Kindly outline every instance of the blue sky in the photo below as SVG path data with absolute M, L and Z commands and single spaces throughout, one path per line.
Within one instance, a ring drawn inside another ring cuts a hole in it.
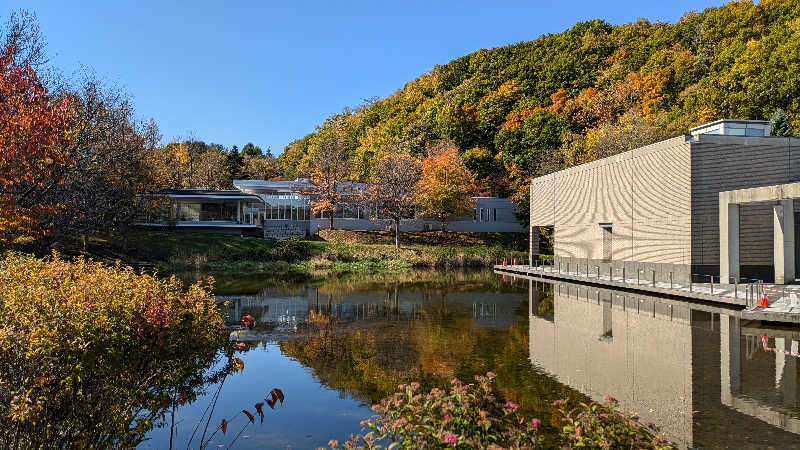
M 578 21 L 600 17 L 616 25 L 644 17 L 651 20 L 676 21 L 685 11 L 719 5 L 723 2 L 674 0 L 669 2 L 617 1 L 472 1 L 454 2 L 432 1 L 259 1 L 108 1 L 86 2 L 4 0 L 3 23 L 11 10 L 25 7 L 37 13 L 53 64 L 68 75 L 86 65 L 106 80 L 121 86 L 133 97 L 139 117 L 156 119 L 166 140 L 181 135 L 241 148 L 249 140 L 278 154 L 287 143 L 312 131 L 326 116 L 371 96 L 385 97 L 430 68 L 476 50 L 533 39 L 542 34 L 562 31 Z

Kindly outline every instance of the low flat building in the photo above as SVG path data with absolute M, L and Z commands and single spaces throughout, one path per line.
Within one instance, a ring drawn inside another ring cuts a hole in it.
M 233 180 L 235 190 L 175 189 L 162 190 L 160 194 L 169 199 L 169 205 L 155 217 L 144 217 L 137 221 L 139 225 L 155 227 L 168 227 L 254 234 L 263 233 L 264 237 L 277 239 L 314 234 L 330 227 L 330 217 L 313 214 L 308 193 L 311 186 L 307 180 L 299 179 L 291 181 L 243 180 Z M 455 217 L 447 223 L 447 230 L 458 232 L 526 232 L 516 217 L 517 207 L 508 198 L 474 197 L 475 207 L 472 214 L 462 217 Z M 364 183 L 347 182 L 341 183 L 340 188 L 353 198 L 334 212 L 334 228 L 349 230 L 380 230 L 393 229 L 393 221 L 382 219 L 373 207 L 359 200 L 358 195 L 365 187 Z M 424 231 L 441 229 L 440 223 L 417 214 L 415 218 L 401 221 L 400 231 Z
M 537 255 L 551 244 L 555 264 L 577 264 L 602 271 L 626 269 L 629 276 L 642 270 L 648 280 L 655 271 L 658 280 L 664 280 L 671 274 L 677 281 L 692 278 L 699 283 L 720 275 L 720 192 L 784 184 L 800 180 L 800 139 L 769 136 L 769 121 L 721 120 L 692 129 L 690 135 L 680 136 L 537 178 L 531 182 L 531 255 Z M 754 202 L 737 205 L 735 221 L 736 269 L 724 274 L 727 278 L 772 280 L 775 276 L 775 253 L 782 260 L 785 253 L 795 261 L 799 246 L 781 244 L 789 238 L 794 242 L 796 230 L 791 220 L 784 221 L 784 210 L 793 220 L 798 208 L 785 200 L 781 202 Z M 781 268 L 781 283 L 795 280 L 794 268 L 790 273 Z M 779 220 L 781 239 L 776 238 L 775 220 Z

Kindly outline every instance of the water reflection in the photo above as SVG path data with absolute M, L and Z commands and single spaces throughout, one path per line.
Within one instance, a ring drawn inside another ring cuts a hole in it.
M 399 384 L 417 380 L 429 387 L 446 385 L 454 376 L 467 381 L 492 369 L 499 373 L 499 391 L 509 398 L 532 398 L 531 402 L 523 403 L 527 408 L 547 413 L 551 402 L 575 392 L 550 379 L 542 384 L 532 373 L 528 357 L 527 284 L 505 282 L 489 273 L 453 274 L 426 274 L 416 277 L 410 274 L 389 278 L 336 279 L 318 283 L 263 287 L 257 294 L 218 296 L 225 301 L 231 327 L 245 314 L 253 315 L 259 324 L 252 330 L 233 330 L 231 339 L 248 343 L 247 351 L 241 355 L 246 369 L 225 382 L 217 407 L 219 417 L 227 417 L 239 410 L 266 386 L 279 386 L 286 394 L 286 403 L 266 418 L 264 423 L 250 428 L 236 444 L 237 448 L 275 448 L 324 446 L 330 438 L 343 439 L 360 429 L 359 421 L 372 415 L 369 405 L 393 393 Z M 178 415 L 181 424 L 195 424 L 207 404 L 207 398 L 180 409 Z M 159 448 L 167 437 L 163 429 L 152 433 L 148 448 Z M 221 439 L 213 445 L 226 445 Z M 180 436 L 186 431 L 182 425 Z
M 529 345 L 531 362 L 567 385 L 597 400 L 607 393 L 618 399 L 622 407 L 638 413 L 643 420 L 657 423 L 671 440 L 683 446 L 759 446 L 795 447 L 800 433 L 800 411 L 798 407 L 798 330 L 770 328 L 755 322 L 743 321 L 735 310 L 686 303 L 663 298 L 568 283 L 544 283 L 529 281 Z
M 551 437 L 557 432 L 551 418 L 553 400 L 565 398 L 579 402 L 609 394 L 617 398 L 623 407 L 660 426 L 670 439 L 684 447 L 798 447 L 798 424 L 797 359 L 800 329 L 778 328 L 741 320 L 736 310 L 566 283 L 531 282 L 485 274 L 413 274 L 386 276 L 335 279 L 322 282 L 247 287 L 247 295 L 230 290 L 222 294 L 232 326 L 246 313 L 258 319 L 256 329 L 232 331 L 231 339 L 248 342 L 244 371 L 226 381 L 217 408 L 221 418 L 234 414 L 271 387 L 281 387 L 288 397 L 282 409 L 270 412 L 264 423 L 248 429 L 236 448 L 323 447 L 330 438 L 343 439 L 360 429 L 359 421 L 371 415 L 369 405 L 394 392 L 398 384 L 416 380 L 428 387 L 445 385 L 454 376 L 466 382 L 490 370 L 496 372 L 498 393 L 521 404 L 527 415 L 544 419 L 543 432 Z M 204 410 L 207 398 L 178 410 L 181 436 Z M 151 434 L 150 448 L 163 448 L 165 434 L 160 430 Z

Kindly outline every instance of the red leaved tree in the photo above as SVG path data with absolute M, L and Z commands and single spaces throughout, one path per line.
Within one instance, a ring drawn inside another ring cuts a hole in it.
M 39 79 L 34 69 L 27 64 L 18 64 L 15 60 L 16 49 L 10 45 L 0 52 L 0 242 L 7 242 L 34 235 L 47 230 L 38 230 L 37 225 L 42 216 L 53 211 L 55 205 L 42 204 L 30 198 L 47 186 L 58 182 L 60 168 L 69 161 L 63 149 L 69 142 L 69 131 L 72 123 L 70 107 L 71 98 L 67 96 L 57 100 L 50 95 Z

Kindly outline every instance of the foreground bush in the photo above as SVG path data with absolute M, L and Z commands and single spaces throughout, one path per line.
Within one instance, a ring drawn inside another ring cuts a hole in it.
M 141 441 L 145 433 L 164 418 L 168 407 L 178 401 L 192 401 L 207 380 L 203 377 L 206 369 L 214 364 L 226 337 L 220 332 L 223 322 L 210 293 L 198 283 L 185 292 L 177 279 L 164 280 L 137 274 L 130 268 L 110 268 L 87 260 L 65 261 L 55 256 L 45 259 L 11 253 L 0 260 L 0 425 L 0 441 L 24 448 L 55 447 L 131 447 Z
M 379 443 L 389 441 L 405 448 L 486 448 L 491 446 L 510 447 L 536 447 L 541 441 L 538 431 L 541 423 L 538 419 L 527 420 L 519 414 L 519 405 L 512 402 L 500 403 L 493 393 L 492 384 L 494 374 L 490 373 L 483 377 L 476 377 L 477 384 L 463 384 L 454 379 L 449 390 L 445 391 L 435 388 L 426 394 L 417 393 L 420 384 L 400 385 L 401 391 L 373 406 L 380 418 L 362 422 L 372 431 L 364 435 L 354 436 L 345 444 L 345 448 L 380 448 Z M 331 445 L 335 448 L 339 444 L 332 440 Z
M 477 384 L 463 384 L 454 379 L 448 392 L 435 388 L 426 394 L 418 393 L 419 384 L 399 385 L 400 391 L 372 407 L 378 414 L 377 418 L 361 422 L 369 431 L 365 434 L 353 436 L 343 446 L 348 449 L 404 448 L 408 449 L 481 448 L 542 448 L 546 445 L 539 418 L 525 418 L 520 414 L 519 405 L 513 402 L 499 402 L 493 393 L 492 385 L 494 376 L 491 372 L 484 377 L 476 377 Z M 654 435 L 655 427 L 644 427 L 637 422 L 635 416 L 616 409 L 616 400 L 607 398 L 605 403 L 583 403 L 571 409 L 565 400 L 554 402 L 555 411 L 552 422 L 560 424 L 559 431 L 546 446 L 561 448 L 642 449 L 673 449 L 662 437 Z M 329 443 L 332 448 L 338 448 L 339 442 L 334 440 Z
M 580 404 L 576 407 L 570 409 L 564 400 L 554 402 L 563 424 L 560 437 L 564 444 L 572 448 L 577 447 L 610 449 L 615 448 L 638 449 L 669 449 L 674 448 L 662 437 L 654 434 L 657 430 L 654 426 L 644 427 L 637 422 L 635 416 L 617 409 L 617 401 L 607 395 L 604 402 L 600 403 L 593 402 Z

